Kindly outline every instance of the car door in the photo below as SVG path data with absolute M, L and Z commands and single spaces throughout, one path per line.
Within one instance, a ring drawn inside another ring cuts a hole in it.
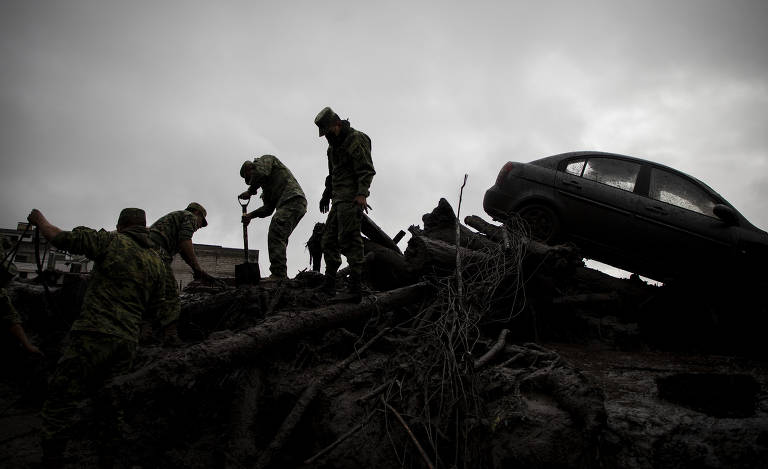
M 568 231 L 576 238 L 602 251 L 616 253 L 632 247 L 632 241 L 635 236 L 633 226 L 637 195 L 634 192 L 642 165 L 635 161 L 607 156 L 587 156 L 564 161 L 559 167 L 556 177 L 556 189 L 564 210 L 564 216 Z
M 653 253 L 676 270 L 680 272 L 694 272 L 715 267 L 732 256 L 735 241 L 733 229 L 713 214 L 713 207 L 721 202 L 706 188 L 694 180 L 664 168 L 651 167 L 650 171 L 647 197 L 643 197 L 638 212 L 638 218 L 646 223 L 647 227 L 645 231 L 643 242 L 653 249 Z

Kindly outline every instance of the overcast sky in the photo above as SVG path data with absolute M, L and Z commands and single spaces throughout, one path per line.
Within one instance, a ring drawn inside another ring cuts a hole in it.
M 468 174 L 461 213 L 483 215 L 482 199 L 504 161 L 529 161 L 560 152 L 587 150 L 616 152 L 653 160 L 687 172 L 708 183 L 758 227 L 768 229 L 768 6 L 765 0 L 455 1 L 320 2 L 314 1 L 5 1 L 0 6 L 0 225 L 12 228 L 36 207 L 63 230 L 80 225 L 113 229 L 121 207 L 144 207 L 150 222 L 195 200 L 207 207 L 209 226 L 195 233 L 194 242 L 242 248 L 241 211 L 235 196 L 247 188 L 238 172 L 243 161 L 268 153 L 276 155 L 292 170 L 308 197 L 309 210 L 289 241 L 289 276 L 310 265 L 304 246 L 315 222 L 325 220 L 317 208 L 327 171 L 325 138 L 319 138 L 312 119 L 326 105 L 371 137 L 376 174 L 371 189 L 372 218 L 391 235 L 416 223 L 444 197 L 456 207 L 463 175 Z M 266 246 L 268 219 L 250 223 L 250 247 L 262 250 L 261 271 L 269 273 Z M 254 198 L 249 211 L 261 204 Z

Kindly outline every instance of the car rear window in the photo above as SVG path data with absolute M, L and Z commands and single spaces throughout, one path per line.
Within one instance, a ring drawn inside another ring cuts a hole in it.
M 693 182 L 674 173 L 656 168 L 651 168 L 651 174 L 649 192 L 649 196 L 656 200 L 674 205 L 685 209 L 690 210 L 709 216 L 714 217 L 713 208 L 718 202 L 712 198 L 710 194 Z
M 611 158 L 591 158 L 587 160 L 583 170 L 582 177 L 630 192 L 634 190 L 635 185 L 641 166 L 637 163 Z

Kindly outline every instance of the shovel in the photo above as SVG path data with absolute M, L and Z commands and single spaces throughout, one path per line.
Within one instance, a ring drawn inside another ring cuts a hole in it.
M 247 224 L 243 223 L 244 257 L 244 263 L 235 265 L 235 281 L 236 285 L 254 285 L 259 283 L 260 277 L 260 272 L 258 263 L 249 263 L 248 237 L 247 232 Z M 241 199 L 238 195 L 238 202 L 242 209 L 243 216 L 247 213 L 246 209 L 250 201 L 250 197 L 247 199 Z

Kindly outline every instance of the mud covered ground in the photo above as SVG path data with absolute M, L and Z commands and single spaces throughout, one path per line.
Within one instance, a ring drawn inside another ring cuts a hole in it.
M 763 291 L 748 281 L 708 284 L 706 279 L 657 288 L 636 278 L 620 280 L 586 268 L 568 250 L 535 252 L 526 243 L 493 251 L 466 244 L 461 266 L 424 261 L 423 242 L 417 250 L 417 235 L 428 237 L 429 253 L 439 253 L 438 233 L 425 221 L 425 232 L 415 230 L 402 260 L 370 256 L 367 263 L 369 291 L 360 305 L 335 305 L 315 289 L 320 275 L 308 271 L 285 283 L 223 288 L 193 284 L 182 296 L 181 348 L 168 349 L 150 341 L 141 345 L 132 374 L 116 378 L 82 406 L 82 422 L 68 447 L 68 467 L 96 467 L 101 410 L 112 405 L 125 410 L 124 442 L 116 467 L 306 467 L 329 468 L 390 467 L 564 468 L 569 467 L 634 468 L 679 467 L 736 468 L 768 467 L 768 354 L 763 343 L 766 307 Z M 47 294 L 40 285 L 15 282 L 10 288 L 28 331 L 47 356 L 43 359 L 30 358 L 5 337 L 0 395 L 0 467 L 32 467 L 40 460 L 38 412 L 45 395 L 45 385 L 82 295 L 85 279 L 74 278 Z M 404 285 L 389 285 L 401 262 L 409 268 Z

